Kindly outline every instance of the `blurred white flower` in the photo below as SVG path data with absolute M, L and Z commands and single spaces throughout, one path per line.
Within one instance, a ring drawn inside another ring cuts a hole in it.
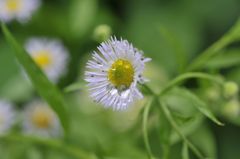
M 57 116 L 49 106 L 44 102 L 39 100 L 35 100 L 28 104 L 25 109 L 23 115 L 23 132 L 26 134 L 37 136 L 46 137 L 57 137 L 61 136 L 63 132 L 61 127 L 60 124 L 59 120 Z
M 94 52 L 92 56 L 92 59 L 87 62 L 87 71 L 85 71 L 85 79 L 88 83 L 90 95 L 95 101 L 100 103 L 107 107 L 111 107 L 115 110 L 122 110 L 128 108 L 129 105 L 137 99 L 141 99 L 143 96 L 141 92 L 137 89 L 137 83 L 143 83 L 147 81 L 142 75 L 145 67 L 145 63 L 151 60 L 150 58 L 144 58 L 142 52 L 135 48 L 126 40 L 117 40 L 116 38 L 112 38 L 106 42 L 102 43 L 98 48 L 98 50 L 101 54 Z
M 0 101 L 0 134 L 4 134 L 5 133 L 11 128 L 15 121 L 16 120 L 15 115 L 15 111 L 11 103 L 1 100 Z
M 4 22 L 9 22 L 13 20 L 14 19 L 18 20 L 20 22 L 24 22 L 28 21 L 31 17 L 34 11 L 38 9 L 41 3 L 41 1 L 39 0 L 0 0 L 0 20 Z
M 52 40 L 43 38 L 30 38 L 26 43 L 25 47 L 28 52 L 36 63 L 44 72 L 48 77 L 51 81 L 57 82 L 60 76 L 66 73 L 69 54 L 67 50 L 64 46 L 59 40 L 53 39 Z

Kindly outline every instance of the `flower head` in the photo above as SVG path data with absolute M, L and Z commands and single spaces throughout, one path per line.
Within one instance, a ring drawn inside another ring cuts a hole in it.
M 8 102 L 1 100 L 0 103 L 0 134 L 4 134 L 5 133 L 11 128 L 15 121 L 15 112 L 13 108 L 12 104 L 11 104 Z
M 85 73 L 85 79 L 88 83 L 90 95 L 95 101 L 100 103 L 107 107 L 111 107 L 116 110 L 120 110 L 125 109 L 134 101 L 143 97 L 142 93 L 137 89 L 137 83 L 143 83 L 147 80 L 142 76 L 145 65 L 145 63 L 151 60 L 150 58 L 144 58 L 142 52 L 135 48 L 126 40 L 118 40 L 115 38 L 111 38 L 110 40 L 101 44 L 98 48 L 100 54 L 94 51 L 92 59 L 88 61 L 86 66 L 88 70 Z
M 56 115 L 48 106 L 45 102 L 39 100 L 35 100 L 27 105 L 25 109 L 24 114 L 23 129 L 24 133 L 34 135 L 45 137 L 57 137 L 61 135 L 62 133 L 62 131 L 59 120 Z
M 14 19 L 18 20 L 20 22 L 26 22 L 32 16 L 33 12 L 39 8 L 41 2 L 39 1 L 41 0 L 1 0 L 0 3 L 0 20 L 4 21 L 5 22 L 9 22 L 13 20 Z
M 60 76 L 66 72 L 66 67 L 68 59 L 68 52 L 61 42 L 57 40 L 53 40 L 41 38 L 30 38 L 26 43 L 26 49 L 32 57 L 33 59 L 36 63 L 46 74 L 50 79 L 54 82 L 58 80 Z

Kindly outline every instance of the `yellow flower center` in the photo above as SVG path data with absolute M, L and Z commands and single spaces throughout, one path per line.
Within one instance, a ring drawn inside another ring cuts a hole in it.
M 41 110 L 37 109 L 37 111 L 36 109 L 32 116 L 32 121 L 35 126 L 39 128 L 46 128 L 50 127 L 52 121 L 52 117 L 53 118 L 51 113 L 49 113 L 49 110 Z
M 20 1 L 18 0 L 7 0 L 7 8 L 11 11 L 15 11 L 19 9 L 20 5 Z
M 129 61 L 121 59 L 118 59 L 118 60 L 114 62 L 108 72 L 108 78 L 109 80 L 115 87 L 119 87 L 124 86 L 129 87 L 133 81 L 134 77 L 134 69 L 132 65 Z
M 49 53 L 45 51 L 40 51 L 42 52 L 37 53 L 37 55 L 33 58 L 35 62 L 36 62 L 39 67 L 44 68 L 48 66 L 51 62 L 51 57 Z

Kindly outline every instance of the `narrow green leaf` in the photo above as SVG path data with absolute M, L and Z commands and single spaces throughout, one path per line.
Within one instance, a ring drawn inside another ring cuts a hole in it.
M 183 142 L 182 153 L 182 159 L 189 159 L 189 157 L 188 146 L 186 142 Z
M 58 116 L 62 124 L 62 125 L 66 132 L 67 132 L 69 125 L 69 121 L 66 109 L 66 105 L 64 99 L 64 98 L 58 88 L 51 83 L 42 71 L 35 63 L 29 55 L 24 49 L 22 46 L 20 46 L 8 29 L 3 23 L 2 25 L 2 29 L 5 36 L 8 42 L 12 47 L 14 49 L 14 53 L 19 62 L 23 67 L 31 80 L 34 86 L 38 92 L 48 103 L 51 106 Z
M 215 123 L 221 126 L 225 125 L 217 119 L 205 103 L 199 98 L 194 94 L 186 89 L 182 88 L 176 88 L 175 92 L 176 91 L 178 91 L 180 96 L 184 97 L 182 98 L 187 98 L 192 104 L 194 106 L 203 114 Z

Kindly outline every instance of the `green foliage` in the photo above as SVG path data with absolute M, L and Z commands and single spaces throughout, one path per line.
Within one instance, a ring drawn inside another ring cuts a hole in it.
M 10 135 L 2 137 L 1 136 L 1 140 L 3 140 L 15 142 L 32 143 L 37 143 L 40 145 L 44 145 L 50 148 L 65 152 L 65 153 L 69 154 L 74 157 L 76 158 L 83 159 L 95 159 L 94 155 L 89 154 L 83 151 L 77 147 L 75 146 L 69 145 L 65 145 L 67 144 L 63 142 L 58 140 L 50 139 L 45 139 L 33 137 L 29 137 L 18 135 L 14 134 L 16 135 Z
M 48 139 L 20 134 L 21 117 L 14 126 L 12 131 L 0 137 L 0 158 L 7 159 L 99 159 L 181 159 L 207 158 L 216 159 L 238 159 L 240 155 L 238 150 L 239 144 L 240 109 L 239 100 L 239 92 L 229 97 L 224 96 L 223 84 L 227 81 L 233 81 L 240 85 L 240 58 L 239 49 L 240 33 L 239 8 L 240 4 L 238 0 L 207 0 L 199 1 L 195 0 L 173 1 L 162 0 L 102 1 L 98 0 L 48 1 L 44 0 L 42 6 L 33 16 L 29 22 L 22 24 L 15 22 L 9 23 L 7 28 L 3 23 L 3 37 L 0 33 L 0 96 L 13 102 L 17 105 L 17 110 L 22 111 L 26 103 L 36 96 L 35 89 L 49 104 L 57 114 L 66 132 L 64 139 Z M 153 59 L 151 64 L 147 65 L 146 74 L 150 81 L 147 85 L 141 85 L 144 96 L 144 100 L 137 103 L 124 112 L 116 112 L 104 109 L 90 100 L 82 77 L 86 61 L 93 49 L 97 50 L 96 43 L 95 30 L 103 24 L 118 37 L 129 40 L 133 45 L 142 50 L 149 57 Z M 25 40 L 32 36 L 55 37 L 61 39 L 69 50 L 71 58 L 67 73 L 56 86 L 49 81 L 46 76 L 36 65 L 22 46 Z M 210 101 L 210 95 L 206 93 L 209 88 L 215 88 L 219 96 L 215 99 Z M 25 70 L 32 84 L 23 76 L 21 66 Z M 9 45 L 15 50 L 9 50 Z M 63 88 L 63 93 L 58 87 Z
M 179 96 L 183 98 L 187 98 L 187 100 L 203 114 L 217 124 L 221 126 L 225 125 L 217 119 L 205 103 L 201 100 L 195 95 L 189 91 L 185 89 L 181 89 L 177 88 L 179 89 L 174 90 L 177 91 Z
M 69 127 L 69 121 L 64 98 L 58 88 L 51 83 L 42 71 L 35 63 L 31 58 L 27 52 L 20 46 L 4 24 L 2 24 L 2 29 L 5 36 L 8 42 L 14 50 L 15 55 L 19 62 L 24 68 L 32 82 L 34 86 L 38 92 L 49 104 L 57 114 L 62 124 L 62 125 L 66 132 L 68 131 Z

